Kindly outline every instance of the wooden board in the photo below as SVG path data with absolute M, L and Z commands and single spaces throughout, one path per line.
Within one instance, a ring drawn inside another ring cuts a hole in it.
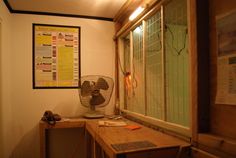
M 191 157 L 194 158 L 219 158 L 202 150 L 200 150 L 196 148 L 191 148 Z
M 215 104 L 216 91 L 217 79 L 217 55 L 216 22 L 215 17 L 221 15 L 226 14 L 226 13 L 236 9 L 236 1 L 234 0 L 224 0 L 226 1 L 218 0 L 211 0 L 209 1 L 210 5 L 210 51 L 210 61 L 211 75 L 210 73 L 211 79 L 211 96 L 210 121 L 211 119 L 210 126 L 210 132 L 217 135 L 224 137 L 228 137 L 234 139 L 235 141 L 236 137 L 236 105 L 223 105 Z
M 85 119 L 72 119 L 68 120 L 63 120 L 58 122 L 57 121 L 55 125 L 50 125 L 43 121 L 40 121 L 39 124 L 40 143 L 40 158 L 46 158 L 46 130 L 51 129 L 68 128 L 77 128 L 81 127 L 81 128 L 85 127 Z
M 199 137 L 198 143 L 199 141 L 199 148 L 200 148 L 207 151 L 219 156 L 220 157 L 235 158 L 236 156 L 236 141 L 233 141 L 229 139 L 217 136 L 218 135 L 200 134 L 199 133 L 198 139 Z
M 116 155 L 123 154 L 125 153 L 129 155 L 129 153 L 138 152 L 142 151 L 157 150 L 174 147 L 178 146 L 182 148 L 186 148 L 190 146 L 190 144 L 182 140 L 175 137 L 170 136 L 160 132 L 143 126 L 134 122 L 128 120 L 124 120 L 126 121 L 128 125 L 137 125 L 141 126 L 141 128 L 136 130 L 130 130 L 123 127 L 106 127 L 98 126 L 98 121 L 96 120 L 90 120 L 86 122 L 86 128 L 89 132 L 103 149 L 110 158 L 116 157 Z M 143 148 L 139 150 L 130 150 L 116 151 L 112 146 L 112 144 L 124 143 L 129 142 L 134 142 L 136 141 L 148 141 L 156 145 L 156 147 L 150 148 Z

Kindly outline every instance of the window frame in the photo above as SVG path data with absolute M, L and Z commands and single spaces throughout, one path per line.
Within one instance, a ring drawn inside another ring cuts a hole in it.
M 192 55 L 193 54 L 189 53 L 189 74 L 188 72 L 189 78 L 189 84 L 188 82 L 190 95 L 189 104 L 189 127 L 187 127 L 177 124 L 169 122 L 168 123 L 165 114 L 166 116 L 166 109 L 163 110 L 165 110 L 164 115 L 164 119 L 162 120 L 151 117 L 146 115 L 146 112 L 145 113 L 145 115 L 130 111 L 126 109 L 125 110 L 126 105 L 120 106 L 120 111 L 126 115 L 128 115 L 132 117 L 164 129 L 165 130 L 173 132 L 177 134 L 185 137 L 190 138 L 192 133 L 192 101 L 192 86 L 191 82 L 192 74 L 192 69 L 193 69 L 191 65 L 192 59 Z M 161 28 L 162 28 L 164 28 L 164 7 L 168 2 L 169 1 L 165 0 L 159 3 L 152 8 L 145 14 L 129 27 L 122 30 L 117 34 L 119 41 L 118 39 L 119 49 L 119 55 L 125 52 L 123 52 L 122 48 L 124 48 L 122 41 L 122 38 L 126 37 L 129 35 L 132 37 L 132 31 L 138 26 L 142 24 L 144 31 L 143 35 L 143 39 L 145 39 L 145 28 L 146 28 L 145 24 L 148 18 L 149 18 L 159 11 L 161 12 Z M 163 62 L 165 62 L 165 56 L 164 37 L 164 33 L 163 29 L 162 30 L 161 36 L 162 50 L 162 57 L 163 74 L 165 74 L 165 65 Z M 163 101 L 164 107 L 167 107 L 166 102 L 165 96 L 166 94 L 166 90 L 163 85 L 163 96 L 164 94 Z M 189 20 L 189 3 L 190 2 L 186 1 L 187 5 L 187 20 Z M 190 35 L 188 39 L 189 45 L 188 50 L 191 51 L 191 37 Z M 145 40 L 143 40 L 143 51 L 145 57 Z M 144 69 L 145 78 L 144 83 L 146 82 L 146 70 Z M 132 42 L 132 38 L 131 38 L 130 37 L 131 42 L 130 43 L 130 47 L 134 46 L 133 45 Z M 164 79 L 163 80 L 163 84 L 164 86 L 165 84 L 165 75 L 163 75 Z M 124 65 L 123 61 L 125 61 L 122 59 L 120 64 Z M 188 30 L 190 27 L 189 23 L 188 22 L 187 26 Z M 144 61 L 143 67 L 145 68 L 146 64 Z M 118 78 L 120 81 L 121 77 L 119 74 Z M 147 104 L 145 104 L 145 111 L 146 111 L 147 107 L 146 108 Z M 131 64 L 133 59 L 131 57 Z M 125 98 L 121 98 L 124 99 L 125 101 Z M 131 54 L 132 56 L 132 51 Z

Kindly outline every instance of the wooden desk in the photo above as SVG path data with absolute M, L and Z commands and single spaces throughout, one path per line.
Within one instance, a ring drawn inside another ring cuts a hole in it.
M 130 130 L 123 127 L 104 127 L 98 126 L 98 120 L 74 119 L 67 121 L 61 121 L 57 122 L 55 126 L 48 125 L 47 123 L 40 121 L 39 127 L 40 129 L 40 148 L 41 158 L 46 158 L 46 142 L 45 131 L 49 129 L 56 128 L 72 128 L 85 127 L 87 132 L 86 136 L 87 138 L 87 147 L 88 153 L 87 158 L 133 158 L 173 158 L 177 155 L 182 158 L 182 157 L 186 158 L 187 157 L 185 152 L 178 152 L 181 151 L 186 151 L 190 148 L 190 144 L 182 140 L 149 128 L 128 120 L 124 120 L 127 124 L 132 125 L 138 125 L 142 128 L 135 130 Z M 128 150 L 116 151 L 111 145 L 122 143 L 132 142 L 136 142 L 138 141 L 147 141 L 152 143 L 156 145 L 156 147 L 143 148 L 132 150 Z
M 95 141 L 102 149 L 109 158 L 164 158 L 187 157 L 184 152 L 180 153 L 179 151 L 185 151 L 190 148 L 190 144 L 182 140 L 149 128 L 128 120 L 125 120 L 128 125 L 138 125 L 142 127 L 136 130 L 132 130 L 121 127 L 106 127 L 98 126 L 98 120 L 87 120 L 86 123 L 86 128 Z M 138 141 L 147 141 L 152 143 L 156 145 L 156 147 L 142 148 L 134 150 L 128 150 L 116 151 L 112 146 L 112 144 L 117 144 L 131 142 L 136 142 Z M 97 147 L 97 145 L 94 146 Z M 94 156 L 89 156 L 92 157 Z
M 44 122 L 45 121 L 40 121 L 39 124 L 40 143 L 40 158 L 46 158 L 47 153 L 46 148 L 46 131 L 50 129 L 68 128 L 80 128 L 78 127 L 84 128 L 85 126 L 86 120 L 84 119 L 70 119 L 68 120 L 63 120 L 58 122 L 54 125 L 50 125 Z

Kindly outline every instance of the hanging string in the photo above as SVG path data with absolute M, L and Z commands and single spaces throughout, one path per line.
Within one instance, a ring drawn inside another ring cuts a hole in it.
M 158 52 L 162 50 L 162 42 L 160 36 L 160 32 L 158 32 L 157 35 L 157 41 L 159 41 L 159 47 L 160 48 L 154 49 L 147 48 L 147 52 Z
M 186 40 L 188 32 L 186 28 L 185 30 L 184 39 L 184 43 L 182 48 L 178 50 L 174 45 L 174 35 L 172 31 L 168 25 L 165 25 L 165 27 L 167 30 L 168 31 L 169 31 L 171 35 L 171 40 L 172 38 L 171 42 L 171 46 L 177 54 L 174 54 L 178 56 L 182 53 L 181 52 L 186 48 Z
M 118 57 L 118 64 L 123 75 L 125 76 L 126 73 L 125 72 L 121 65 L 120 57 L 119 50 L 117 55 Z
M 124 68 L 122 67 L 120 57 L 119 51 L 117 57 L 118 55 L 118 64 L 121 71 L 124 77 L 126 89 L 127 91 L 127 96 L 130 97 L 129 92 L 128 92 L 130 88 L 133 88 L 133 92 L 134 92 L 134 88 L 131 75 L 131 72 L 126 72 Z M 135 80 L 135 76 L 134 79 L 135 83 L 137 83 L 136 78 Z M 135 95 L 134 93 L 133 95 Z
M 133 62 L 133 77 L 134 75 L 133 79 L 134 81 L 132 85 L 133 89 L 138 87 L 136 86 L 138 85 L 137 82 L 135 75 L 135 67 Z

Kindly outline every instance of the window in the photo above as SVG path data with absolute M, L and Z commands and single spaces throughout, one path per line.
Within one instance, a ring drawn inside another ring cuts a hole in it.
M 163 3 L 161 7 L 157 8 L 155 12 L 145 18 L 133 29 L 129 31 L 128 35 L 121 37 L 120 41 L 122 46 L 120 50 L 121 59 L 120 63 L 124 66 L 124 72 L 120 74 L 120 102 L 126 112 L 129 112 L 155 120 L 183 128 L 189 130 L 190 118 L 189 80 L 189 69 L 188 41 L 187 18 L 187 0 L 173 0 L 167 3 Z M 130 79 L 127 79 L 129 73 L 131 74 Z
M 146 20 L 146 35 L 145 39 L 146 43 L 146 49 L 145 53 L 146 57 L 146 86 L 147 112 L 147 116 L 150 116 L 159 119 L 163 120 L 164 118 L 164 103 L 163 99 L 164 99 L 162 94 L 164 93 L 163 88 L 163 74 L 162 53 L 163 55 L 161 36 L 161 12 L 159 11 L 154 15 Z

